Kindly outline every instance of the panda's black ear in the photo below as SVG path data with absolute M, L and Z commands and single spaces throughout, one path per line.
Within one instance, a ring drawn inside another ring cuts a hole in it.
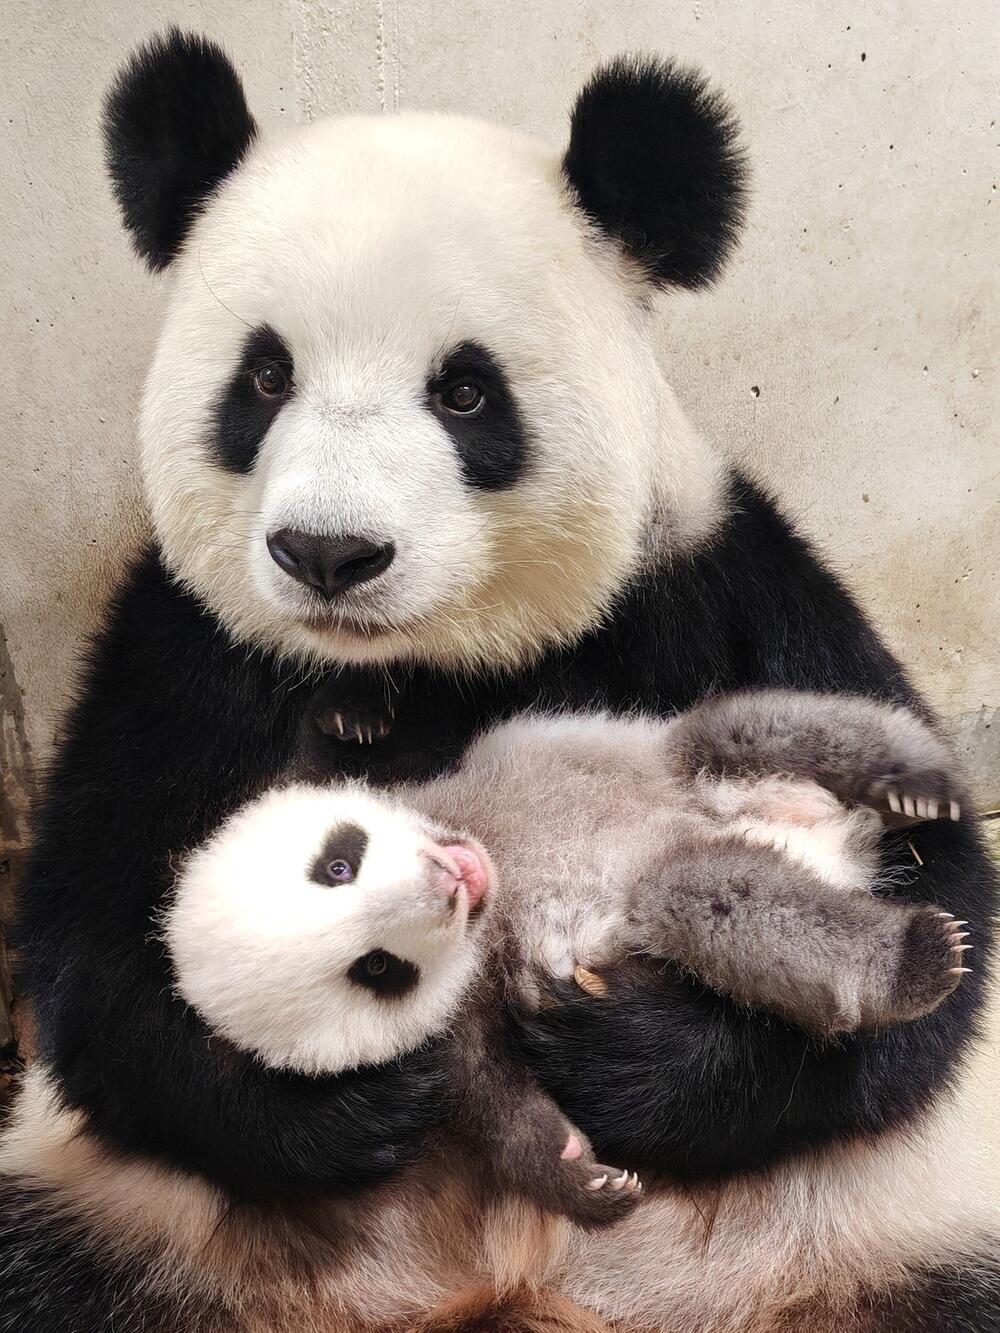
M 572 114 L 570 141 L 562 167 L 584 211 L 643 265 L 653 283 L 694 288 L 714 281 L 737 240 L 746 200 L 746 165 L 736 121 L 728 105 L 697 72 L 666 62 L 635 57 L 618 59 L 597 71 L 579 95 Z
M 136 249 L 153 271 L 165 267 L 174 259 L 203 200 L 238 163 L 256 136 L 257 126 L 249 111 L 239 77 L 223 51 L 206 38 L 172 29 L 137 50 L 119 74 L 106 99 L 103 126 L 107 163 L 116 197 Z

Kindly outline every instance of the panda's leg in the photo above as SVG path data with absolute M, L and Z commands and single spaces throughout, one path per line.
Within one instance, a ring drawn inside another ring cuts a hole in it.
M 959 818 L 961 789 L 953 772 L 953 760 L 945 744 L 910 710 L 853 696 L 815 694 L 784 690 L 759 690 L 710 699 L 672 721 L 667 730 L 668 760 L 686 778 L 698 775 L 712 779 L 759 777 L 774 774 L 786 774 L 813 780 L 847 802 L 869 805 L 911 819 Z
M 935 1008 L 958 984 L 963 972 L 963 924 L 938 908 L 875 897 L 867 891 L 835 889 L 773 849 L 734 838 L 676 846 L 657 858 L 656 865 L 630 893 L 628 939 L 634 951 L 674 961 L 690 969 L 705 983 L 742 1003 L 768 1008 L 815 1033 L 826 1036 L 863 1027 L 881 1027 L 919 1017 Z
M 637 1175 L 623 1168 L 614 1168 L 598 1163 L 585 1136 L 576 1129 L 520 1063 L 508 1056 L 506 1035 L 492 1019 L 486 1025 L 468 1024 L 460 1041 L 454 1124 L 460 1150 L 492 1180 L 499 1191 L 528 1199 L 544 1212 L 561 1215 L 585 1229 L 605 1227 L 624 1217 L 637 1204 L 642 1188 Z

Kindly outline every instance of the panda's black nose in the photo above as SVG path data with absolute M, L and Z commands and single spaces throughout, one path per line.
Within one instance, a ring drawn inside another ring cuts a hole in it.
M 394 557 L 396 547 L 391 543 L 378 543 L 356 536 L 331 537 L 284 528 L 267 535 L 267 546 L 272 559 L 292 578 L 316 590 L 329 601 L 350 587 L 376 577 L 387 569 Z

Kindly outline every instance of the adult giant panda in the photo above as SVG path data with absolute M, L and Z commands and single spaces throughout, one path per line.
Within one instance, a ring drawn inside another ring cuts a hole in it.
M 178 996 L 153 923 L 177 861 L 240 803 L 289 771 L 392 780 L 440 772 L 489 721 L 541 704 L 672 713 L 711 689 L 774 685 L 860 692 L 926 709 L 848 595 L 755 485 L 725 468 L 687 425 L 654 359 L 651 298 L 656 288 L 711 282 L 733 243 L 743 203 L 743 167 L 730 112 L 696 75 L 656 61 L 619 61 L 598 73 L 577 100 L 565 154 L 495 127 L 439 115 L 323 120 L 272 143 L 259 138 L 234 69 L 212 43 L 173 32 L 137 53 L 111 92 L 106 119 L 110 168 L 129 232 L 151 269 L 171 269 L 171 296 L 142 408 L 143 466 L 158 542 L 128 571 L 94 648 L 41 811 L 20 926 L 25 982 L 37 1015 L 41 1051 L 3 1142 L 0 1329 L 170 1332 L 421 1327 L 755 1333 L 777 1330 L 999 1330 L 996 1218 L 973 1107 L 977 1021 L 985 996 L 982 964 L 943 1006 L 918 1022 L 821 1046 L 776 1018 L 743 1010 L 670 968 L 657 995 L 570 996 L 517 1029 L 523 1057 L 603 1156 L 660 1181 L 628 1222 L 596 1238 L 561 1229 L 543 1244 L 518 1214 L 470 1218 L 428 1184 L 426 1213 L 394 1218 L 379 1265 L 351 1254 L 352 1195 L 412 1168 L 443 1101 L 432 1049 L 390 1066 L 313 1079 L 266 1067 L 209 1031 Z M 983 959 L 995 885 L 971 820 L 924 828 L 885 841 L 908 893 L 968 918 Z

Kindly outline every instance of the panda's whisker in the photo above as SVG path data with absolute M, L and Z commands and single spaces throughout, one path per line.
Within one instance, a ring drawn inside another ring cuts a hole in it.
M 245 327 L 252 330 L 254 326 L 240 316 L 227 305 L 209 283 L 202 264 L 201 253 L 203 246 L 199 245 L 196 255 L 196 259 L 198 270 L 206 289 L 213 298 L 224 310 Z

